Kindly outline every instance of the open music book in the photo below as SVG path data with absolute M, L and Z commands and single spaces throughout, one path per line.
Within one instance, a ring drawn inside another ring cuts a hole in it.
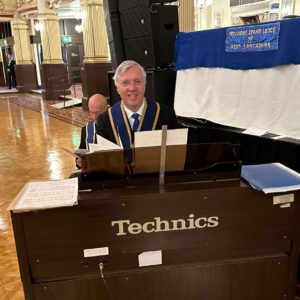
M 123 149 L 122 145 L 120 146 L 110 141 L 99 135 L 97 135 L 97 144 L 89 144 L 89 152 L 91 153 L 96 151 L 107 150 L 114 150 Z
M 85 155 L 86 166 L 81 170 L 85 172 L 105 171 L 116 174 L 123 174 L 125 167 L 127 170 L 131 169 L 135 174 L 142 173 L 159 172 L 161 154 L 162 134 L 162 130 L 155 130 L 151 131 L 135 132 L 135 141 L 133 149 L 131 149 L 129 155 L 128 148 L 124 150 L 122 146 L 117 145 L 100 136 L 97 136 L 97 140 L 98 144 L 90 144 L 90 152 Z M 178 171 L 183 170 L 186 156 L 187 134 L 189 129 L 185 128 L 183 129 L 175 129 L 167 130 L 166 148 L 166 170 L 173 171 Z
M 153 130 L 151 131 L 145 131 L 135 132 L 134 141 L 134 148 L 147 147 L 160 146 L 162 138 L 162 130 Z M 167 145 L 183 145 L 187 144 L 187 137 L 188 131 L 187 127 L 182 129 L 171 129 L 167 131 Z M 123 149 L 122 145 L 120 146 L 106 139 L 99 135 L 97 135 L 97 144 L 89 144 L 90 153 L 97 151 L 106 150 L 112 150 Z

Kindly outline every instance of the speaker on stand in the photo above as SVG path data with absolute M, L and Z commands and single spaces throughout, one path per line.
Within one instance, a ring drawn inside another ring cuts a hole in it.
M 119 7 L 120 11 L 133 8 L 139 6 L 146 5 L 144 6 L 149 6 L 155 4 L 160 4 L 160 5 L 169 3 L 176 2 L 176 0 L 120 0 Z
M 105 21 L 111 57 L 111 61 L 113 69 L 116 69 L 119 64 L 126 59 L 125 56 L 125 52 L 121 24 L 118 0 L 105 0 L 103 1 Z
M 174 62 L 174 53 L 176 36 L 179 30 L 178 19 L 178 7 L 173 5 L 152 4 L 154 5 L 142 5 L 123 10 L 120 9 L 120 14 L 125 52 L 126 59 L 133 59 L 140 63 L 144 67 L 154 69 L 167 67 Z

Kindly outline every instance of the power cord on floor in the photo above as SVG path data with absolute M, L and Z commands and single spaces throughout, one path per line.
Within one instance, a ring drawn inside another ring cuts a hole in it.
M 99 265 L 100 273 L 101 277 L 106 289 L 110 299 L 112 300 L 116 300 L 115 299 L 112 294 L 111 290 L 108 285 L 105 279 L 103 271 L 104 269 L 104 265 L 101 261 Z

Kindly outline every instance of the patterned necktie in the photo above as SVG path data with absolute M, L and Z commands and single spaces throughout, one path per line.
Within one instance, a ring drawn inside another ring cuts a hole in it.
M 139 122 L 139 115 L 138 113 L 134 113 L 134 115 L 133 113 L 131 117 L 134 119 L 132 130 L 133 128 L 133 132 L 136 132 L 138 128 Z

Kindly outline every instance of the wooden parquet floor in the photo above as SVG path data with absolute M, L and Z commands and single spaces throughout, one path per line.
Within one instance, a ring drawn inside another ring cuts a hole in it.
M 10 215 L 7 210 L 8 206 L 26 182 L 35 179 L 59 179 L 66 178 L 76 170 L 73 157 L 66 152 L 62 148 L 73 150 L 79 146 L 81 126 L 88 120 L 88 114 L 82 111 L 81 107 L 59 110 L 51 107 L 51 101 L 43 102 L 40 96 L 28 94 L 1 94 L 0 99 L 0 134 L 1 138 L 0 149 L 0 261 L 0 300 L 24 300 L 22 285 L 20 279 Z

